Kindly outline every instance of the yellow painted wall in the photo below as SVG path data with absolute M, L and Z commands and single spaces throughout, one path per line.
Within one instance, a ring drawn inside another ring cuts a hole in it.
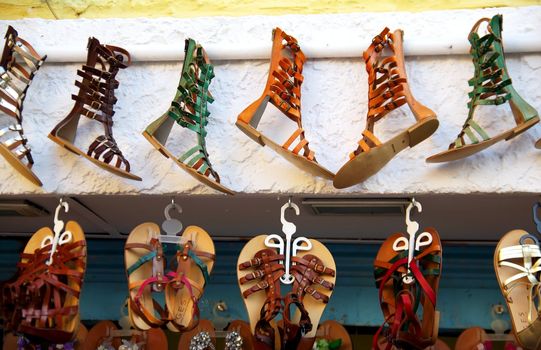
M 460 9 L 488 7 L 540 5 L 541 0 L 366 0 L 362 1 L 346 0 L 176 0 L 93 0 L 89 1 L 79 0 L 0 0 L 0 19 L 36 18 L 80 18 L 143 17 L 161 17 L 165 16 L 182 17 L 211 16 L 222 15 L 226 16 L 299 14 L 320 13 L 341 13 L 367 11 L 416 11 L 450 9 Z

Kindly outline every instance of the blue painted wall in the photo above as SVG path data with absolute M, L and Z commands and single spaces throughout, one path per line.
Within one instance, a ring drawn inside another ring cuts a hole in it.
M 490 329 L 492 305 L 504 302 L 497 284 L 492 266 L 493 246 L 444 246 L 444 256 L 443 273 L 438 300 L 438 304 L 442 317 L 440 323 L 442 329 L 461 329 L 475 325 Z M 337 286 L 323 318 L 338 320 L 348 325 L 367 326 L 379 326 L 383 320 L 378 303 L 378 298 L 372 275 L 372 263 L 378 249 L 378 245 L 328 244 L 337 264 Z M 120 307 L 127 294 L 127 286 L 123 258 L 123 241 L 111 240 L 88 240 L 88 266 L 81 301 L 82 320 L 118 319 Z M 245 318 L 244 306 L 236 283 L 236 260 L 244 243 L 238 242 L 216 242 L 217 262 L 201 305 L 202 317 L 213 319 L 216 325 L 225 324 L 231 319 Z M 19 252 L 24 248 L 25 240 L 1 238 L 0 243 L 0 279 L 8 279 L 14 272 Z M 229 309 L 225 312 L 213 312 L 213 307 L 217 301 L 224 301 Z

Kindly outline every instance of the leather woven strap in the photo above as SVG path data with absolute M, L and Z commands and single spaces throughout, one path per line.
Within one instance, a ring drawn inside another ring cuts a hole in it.
M 203 175 L 208 177 L 212 176 L 217 182 L 221 182 L 218 173 L 213 169 L 206 146 L 205 138 L 207 133 L 205 128 L 208 123 L 208 118 L 210 114 L 207 107 L 208 103 L 212 103 L 214 100 L 209 90 L 210 83 L 214 77 L 214 68 L 211 64 L 203 48 L 192 39 L 187 39 L 185 45 L 185 55 L 180 82 L 178 86 L 176 95 L 168 112 L 169 117 L 173 118 L 179 125 L 196 133 L 197 139 L 197 145 L 191 148 L 178 158 L 179 161 Z
M 335 272 L 334 270 L 324 266 L 321 260 L 315 256 L 310 254 L 308 254 L 301 257 L 292 257 L 292 262 L 296 263 L 291 268 L 292 274 L 295 279 L 293 286 L 293 293 L 297 294 L 301 301 L 302 301 L 306 293 L 307 294 L 311 295 L 314 299 L 327 304 L 330 298 L 326 295 L 321 293 L 315 288 L 315 284 L 321 286 L 325 289 L 330 290 L 334 290 L 334 284 L 324 279 L 323 276 L 335 276 Z

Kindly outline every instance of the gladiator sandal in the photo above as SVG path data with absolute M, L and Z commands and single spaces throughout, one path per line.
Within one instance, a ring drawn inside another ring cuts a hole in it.
M 439 327 L 439 313 L 436 309 L 437 295 L 441 273 L 442 253 L 442 247 L 437 231 L 431 227 L 424 230 L 432 236 L 432 241 L 424 250 L 416 250 L 412 261 L 408 264 L 408 250 L 396 253 L 393 248 L 397 239 L 404 236 L 400 233 L 390 236 L 383 244 L 374 263 L 376 285 L 379 290 L 379 298 L 385 321 L 373 338 L 373 349 L 379 349 L 379 337 L 382 333 L 386 339 L 385 349 L 389 350 L 393 347 L 412 349 L 424 349 L 435 344 L 437 340 Z M 410 284 L 403 283 L 403 276 L 408 272 L 408 268 L 415 281 Z
M 189 226 L 183 232 L 182 237 L 186 238 L 186 243 L 176 246 L 177 250 L 175 258 L 173 261 L 174 265 L 168 274 L 169 280 L 165 290 L 165 295 L 170 322 L 169 329 L 178 332 L 185 332 L 191 330 L 198 325 L 200 316 L 199 301 L 202 297 L 206 286 L 209 281 L 215 262 L 215 247 L 212 238 L 206 231 L 199 227 L 195 226 Z
M 43 185 L 31 169 L 34 163 L 30 147 L 27 145 L 28 141 L 24 134 L 22 125 L 23 119 L 22 111 L 25 97 L 34 76 L 45 60 L 46 56 L 41 57 L 28 42 L 18 36 L 17 31 L 9 25 L 5 36 L 6 40 L 0 64 L 0 112 L 9 118 L 0 117 L 0 154 L 19 172 L 26 178 L 38 186 Z M 26 159 L 26 163 L 22 160 Z
M 512 230 L 502 237 L 496 248 L 494 256 L 494 267 L 499 285 L 508 307 L 514 335 L 520 346 L 526 349 L 541 350 L 541 249 L 537 238 L 523 230 Z
M 71 232 L 72 237 L 70 241 L 57 245 L 50 264 L 46 264 L 51 257 L 52 244 L 48 244 L 42 247 L 43 243 L 54 235 L 51 229 L 47 227 L 42 228 L 34 234 L 26 246 L 18 264 L 18 278 L 6 286 L 11 293 L 11 299 L 17 302 L 16 311 L 19 315 L 15 318 L 20 321 L 14 329 L 16 333 L 22 334 L 31 341 L 44 341 L 55 344 L 61 344 L 69 342 L 77 337 L 80 322 L 79 311 L 79 301 L 86 265 L 86 241 L 81 227 L 75 221 L 68 221 L 65 230 Z
M 255 350 L 275 350 L 276 333 L 273 320 L 282 311 L 282 304 L 280 292 L 280 277 L 282 277 L 285 271 L 284 265 L 279 262 L 284 261 L 284 256 L 278 254 L 275 250 L 267 248 L 264 244 L 266 236 L 262 235 L 253 238 L 246 244 L 238 258 L 238 264 L 237 275 L 239 283 L 239 287 L 248 313 L 251 330 L 254 335 L 253 343 Z
M 336 278 L 336 265 L 332 255 L 326 247 L 318 241 L 311 239 L 312 247 L 310 251 L 302 252 L 292 258 L 293 265 L 291 269 L 294 280 L 292 291 L 284 298 L 284 311 L 283 315 L 284 325 L 282 343 L 284 349 L 311 350 L 316 339 L 317 330 L 320 319 L 328 303 L 334 289 Z M 296 314 L 291 318 L 289 309 L 292 304 L 296 306 Z M 295 324 L 292 320 L 299 320 Z
M 373 39 L 371 44 L 363 54 L 368 75 L 368 83 L 369 87 L 367 120 L 365 129 L 355 151 L 350 154 L 349 159 L 337 173 L 333 183 L 336 188 L 346 188 L 362 182 L 378 172 L 401 151 L 408 147 L 413 147 L 426 139 L 434 133 L 439 125 L 435 112 L 418 102 L 412 95 L 407 79 L 404 61 L 403 42 L 403 30 L 397 30 L 392 33 L 387 27 Z M 384 143 L 374 135 L 374 124 L 394 110 L 408 103 L 408 105 L 417 122 Z M 385 51 L 389 51 L 390 56 L 384 56 Z
M 130 54 L 125 50 L 119 47 L 101 44 L 96 38 L 89 38 L 87 62 L 77 73 L 83 79 L 74 84 L 79 88 L 79 93 L 71 96 L 75 103 L 70 113 L 49 134 L 50 139 L 74 153 L 83 156 L 95 164 L 112 173 L 129 179 L 141 181 L 141 178 L 130 172 L 130 165 L 118 147 L 113 135 L 113 125 L 114 105 L 117 101 L 113 91 L 118 88 L 119 83 L 115 78 L 120 69 L 127 68 L 131 62 Z M 86 153 L 75 144 L 75 140 L 79 121 L 81 116 L 97 121 L 103 124 L 105 134 L 97 137 L 91 144 Z
M 175 97 L 168 111 L 148 126 L 143 134 L 148 141 L 167 158 L 171 158 L 179 166 L 196 179 L 212 188 L 227 194 L 234 194 L 231 190 L 221 184 L 219 175 L 214 169 L 210 161 L 205 139 L 207 134 L 206 127 L 210 113 L 207 107 L 207 103 L 212 103 L 214 99 L 209 90 L 209 86 L 214 75 L 214 69 L 209 60 L 204 49 L 192 39 L 187 39 L 185 43 L 185 56 L 180 80 Z M 172 152 L 165 147 L 175 121 L 184 128 L 194 131 L 197 137 L 197 145 L 191 148 L 178 158 Z
M 244 133 L 262 146 L 267 145 L 286 159 L 298 167 L 314 175 L 329 179 L 333 178 L 334 174 L 317 163 L 314 152 L 309 147 L 302 124 L 301 107 L 301 85 L 304 79 L 302 72 L 306 58 L 296 39 L 288 35 L 278 27 L 272 31 L 273 44 L 269 74 L 266 86 L 261 97 L 246 108 L 238 117 L 236 124 Z M 297 124 L 298 128 L 281 146 L 256 129 L 269 102 L 271 103 L 287 117 Z M 302 151 L 302 155 L 298 154 Z
M 496 15 L 492 19 L 482 18 L 474 25 L 469 35 L 471 46 L 470 51 L 475 69 L 475 76 L 467 82 L 473 89 L 468 95 L 470 99 L 468 103 L 469 112 L 462 129 L 455 141 L 451 143 L 448 150 L 429 157 L 426 161 L 430 163 L 446 162 L 461 159 L 481 151 L 502 140 L 509 140 L 524 132 L 539 122 L 538 112 L 521 97 L 513 87 L 505 62 L 502 37 L 502 15 Z M 509 102 L 517 126 L 494 137 L 490 137 L 486 131 L 474 120 L 475 108 L 480 105 L 492 105 L 497 106 Z M 486 21 L 488 34 L 482 36 L 478 34 L 479 26 Z

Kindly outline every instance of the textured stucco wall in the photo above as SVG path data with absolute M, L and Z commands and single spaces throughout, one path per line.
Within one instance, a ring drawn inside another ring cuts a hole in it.
M 474 72 L 468 56 L 407 57 L 407 68 L 411 87 L 417 98 L 438 113 L 441 125 L 433 137 L 411 150 L 405 150 L 377 175 L 358 186 L 340 191 L 334 189 L 331 182 L 313 177 L 297 169 L 267 148 L 262 148 L 234 126 L 238 113 L 261 94 L 267 77 L 268 61 L 242 61 L 216 62 L 216 76 L 210 89 L 217 100 L 210 107 L 211 115 L 208 130 L 208 146 L 211 158 L 225 185 L 236 191 L 248 193 L 292 192 L 297 193 L 364 193 L 373 194 L 458 192 L 541 192 L 541 151 L 534 149 L 533 144 L 541 135 L 540 126 L 510 142 L 503 142 L 477 156 L 447 165 L 427 165 L 424 158 L 445 148 L 454 139 L 465 119 L 468 87 L 467 82 Z M 34 80 L 25 105 L 25 128 L 36 159 L 35 171 L 45 184 L 43 188 L 34 187 L 0 159 L 0 193 L 217 193 L 200 184 L 155 150 L 140 134 L 147 124 L 163 113 L 169 105 L 177 86 L 181 64 L 177 63 L 138 63 L 121 72 L 114 128 L 119 145 L 132 164 L 133 171 L 144 179 L 142 183 L 119 178 L 68 152 L 47 139 L 47 134 L 72 107 L 70 95 L 77 90 L 73 84 L 79 64 L 45 64 Z M 378 34 L 384 25 L 404 29 L 406 43 L 410 38 L 445 35 L 448 31 L 456 31 L 466 36 L 473 23 L 482 16 L 504 13 L 504 41 L 506 33 L 541 35 L 541 7 L 416 13 L 368 13 L 302 16 L 172 19 L 86 20 L 71 21 L 25 20 L 0 22 L 0 31 L 4 31 L 8 23 L 14 25 L 22 36 L 41 49 L 56 45 L 86 47 L 87 37 L 93 34 L 103 42 L 119 45 L 169 44 L 183 46 L 183 39 L 189 35 L 205 44 L 217 43 L 247 46 L 269 40 L 272 27 L 279 26 L 297 37 L 302 45 L 303 41 L 328 40 L 338 36 L 346 37 L 363 49 L 370 43 L 360 38 Z M 355 146 L 364 127 L 367 107 L 367 77 L 362 58 L 352 59 L 308 60 L 303 89 L 304 128 L 320 163 L 335 172 L 347 159 L 348 154 Z M 509 55 L 507 63 L 516 89 L 537 108 L 541 110 L 541 54 Z M 480 109 L 481 122 L 493 132 L 513 123 L 508 106 Z M 377 125 L 376 133 L 385 139 L 413 122 L 406 107 Z M 189 133 L 178 127 L 175 140 L 180 144 Z M 80 132 L 78 142 L 86 146 L 91 138 Z M 272 118 L 262 121 L 262 127 L 272 128 Z
M 5 19 L 32 18 L 57 18 L 61 19 L 76 18 L 110 18 L 151 17 L 194 17 L 214 15 L 232 16 L 259 15 L 307 14 L 324 13 L 346 13 L 366 11 L 418 11 L 452 9 L 468 9 L 492 7 L 511 6 L 539 5 L 541 0 L 426 0 L 422 1 L 400 0 L 361 1 L 355 0 L 298 0 L 294 2 L 286 0 L 207 0 L 203 1 L 183 0 L 90 0 L 86 1 L 74 0 L 1 0 L 0 5 L 0 18 Z

